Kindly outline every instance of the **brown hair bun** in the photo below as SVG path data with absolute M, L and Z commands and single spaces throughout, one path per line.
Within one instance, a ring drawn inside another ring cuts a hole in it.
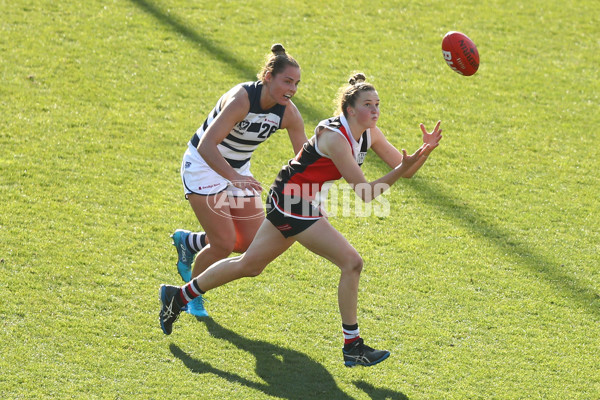
M 285 55 L 286 53 L 286 51 L 283 45 L 279 43 L 277 43 L 272 45 L 271 50 L 272 53 L 277 56 L 278 55 Z
M 348 83 L 351 85 L 355 85 L 359 83 L 364 82 L 366 81 L 366 77 L 362 72 L 361 74 L 360 72 L 355 74 L 349 79 Z

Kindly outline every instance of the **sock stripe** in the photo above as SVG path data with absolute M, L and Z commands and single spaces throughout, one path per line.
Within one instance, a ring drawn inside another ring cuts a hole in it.
M 355 338 L 359 336 L 359 330 L 358 329 L 351 331 L 343 330 L 343 334 L 345 339 L 351 339 Z
M 188 298 L 185 292 L 185 288 L 183 287 L 182 286 L 179 293 L 182 304 L 185 305 L 187 304 L 192 300 Z
M 206 239 L 205 241 L 206 234 L 205 232 L 201 232 L 197 233 L 192 232 L 187 236 L 186 243 L 187 247 L 193 251 L 195 253 L 196 253 L 203 249 L 206 245 Z
M 196 285 L 192 284 L 190 285 L 188 285 L 190 290 L 193 292 L 194 296 L 195 297 L 199 296 L 203 293 L 197 289 Z
M 196 234 L 194 233 L 190 233 L 187 238 L 186 243 L 188 248 L 190 249 L 195 253 L 196 253 L 200 250 L 196 244 L 196 238 L 195 240 Z
M 342 330 L 344 338 L 344 344 L 346 345 L 354 342 L 360 338 L 360 333 L 358 325 L 359 324 L 349 325 L 342 324 Z
M 188 295 L 188 292 L 186 287 L 182 288 L 182 294 L 185 300 L 186 304 L 190 302 L 190 301 L 194 299 Z
M 181 291 L 180 291 L 182 299 L 185 305 L 197 297 L 203 294 L 203 292 L 195 285 L 195 281 L 193 279 L 192 281 L 185 285 L 181 287 Z
M 204 295 L 205 293 L 199 286 L 196 280 L 192 280 L 192 282 L 191 282 L 196 292 L 200 295 Z

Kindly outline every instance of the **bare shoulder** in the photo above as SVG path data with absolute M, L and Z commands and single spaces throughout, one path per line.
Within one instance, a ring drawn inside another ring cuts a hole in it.
M 222 113 L 229 115 L 236 116 L 242 119 L 247 115 L 250 106 L 250 102 L 247 91 L 240 85 L 236 85 L 236 86 L 229 90 L 222 98 L 221 105 Z
M 236 85 L 225 93 L 222 98 L 222 105 L 223 107 L 233 102 L 239 103 L 244 100 L 249 104 L 249 100 L 248 93 L 242 85 Z
M 317 134 L 318 134 L 318 146 L 320 151 L 329 156 L 332 157 L 335 155 L 346 153 L 351 153 L 351 149 L 349 144 L 347 140 L 339 133 L 329 129 L 326 127 L 321 127 Z

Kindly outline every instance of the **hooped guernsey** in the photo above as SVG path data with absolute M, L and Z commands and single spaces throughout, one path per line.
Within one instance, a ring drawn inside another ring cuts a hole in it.
M 357 142 L 352 135 L 347 120 L 341 115 L 320 122 L 315 129 L 315 136 L 303 145 L 302 150 L 282 168 L 271 188 L 268 200 L 269 205 L 273 207 L 286 216 L 297 219 L 310 220 L 316 220 L 324 216 L 321 208 L 317 203 L 318 196 L 325 183 L 340 179 L 342 175 L 329 157 L 319 151 L 318 145 L 317 134 L 322 128 L 326 128 L 343 136 L 351 148 L 354 157 L 358 165 L 362 165 L 368 150 L 371 146 L 371 137 L 369 129 L 365 130 Z
M 278 104 L 267 110 L 263 110 L 260 105 L 261 92 L 264 86 L 261 81 L 243 83 L 238 85 L 242 87 L 247 91 L 250 103 L 249 111 L 244 120 L 236 124 L 228 135 L 216 147 L 231 167 L 239 169 L 249 163 L 252 154 L 256 148 L 276 131 L 281 128 L 282 121 L 286 106 Z M 218 101 L 204 122 L 192 137 L 189 143 L 190 148 L 196 149 L 202 137 L 210 125 L 222 110 L 225 94 Z

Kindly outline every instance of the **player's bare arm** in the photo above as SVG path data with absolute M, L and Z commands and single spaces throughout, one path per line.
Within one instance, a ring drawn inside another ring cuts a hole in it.
M 301 150 L 303 145 L 308 139 L 305 133 L 303 119 L 295 104 L 290 101 L 289 105 L 286 108 L 283 117 L 281 128 L 286 129 L 287 131 L 294 150 L 294 154 L 296 154 Z
M 370 128 L 371 138 L 371 148 L 379 158 L 383 160 L 390 168 L 394 168 L 399 165 L 402 161 L 402 153 L 388 141 L 381 131 L 378 127 Z

